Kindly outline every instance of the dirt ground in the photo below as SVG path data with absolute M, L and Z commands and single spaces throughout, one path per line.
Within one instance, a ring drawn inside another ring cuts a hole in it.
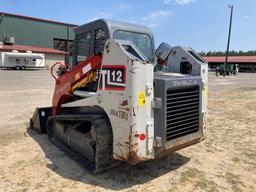
M 241 74 L 236 77 L 216 77 L 210 74 L 209 85 L 209 104 L 208 137 L 204 142 L 176 152 L 157 160 L 142 163 L 136 166 L 124 165 L 106 173 L 94 176 L 90 175 L 75 162 L 49 142 L 46 135 L 40 135 L 36 132 L 28 128 L 28 122 L 36 106 L 50 106 L 52 90 L 54 85 L 52 78 L 48 75 L 48 71 L 2 71 L 0 73 L 0 188 L 0 192 L 32 192 L 36 191 L 43 192 L 52 191 L 57 192 L 68 191 L 72 192 L 81 191 L 92 191 L 96 192 L 107 191 L 175 191 L 256 191 L 256 74 Z

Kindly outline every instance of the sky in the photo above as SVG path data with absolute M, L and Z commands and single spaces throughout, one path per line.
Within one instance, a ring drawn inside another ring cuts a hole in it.
M 160 42 L 165 42 L 173 46 L 189 46 L 198 51 L 225 51 L 227 42 L 230 11 L 228 5 L 234 5 L 233 23 L 230 48 L 232 50 L 242 50 L 244 51 L 256 49 L 256 0 L 92 0 L 43 0 L 39 1 L 35 0 L 0 0 L 0 12 L 5 12 L 65 22 L 80 25 L 99 18 L 105 18 L 120 21 L 128 22 L 148 26 L 153 32 L 155 39 L 155 45 L 158 46 Z

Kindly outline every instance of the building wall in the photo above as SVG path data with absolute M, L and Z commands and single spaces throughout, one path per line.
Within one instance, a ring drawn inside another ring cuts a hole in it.
M 0 66 L 2 66 L 2 61 L 3 63 L 2 58 L 2 54 L 4 53 L 0 52 Z
M 239 70 L 239 72 L 243 72 L 254 73 L 256 72 L 256 62 L 254 63 L 243 63 L 245 62 L 241 63 L 237 62 L 235 63 L 228 63 L 228 67 L 230 65 L 238 64 Z M 215 69 L 218 66 L 224 65 L 224 63 L 217 63 L 209 62 L 208 64 L 209 68 Z
M 53 38 L 74 40 L 74 35 L 73 26 L 69 26 L 68 24 L 63 24 L 53 23 L 45 21 L 41 21 L 20 17 L 4 14 L 0 14 L 0 41 L 4 42 L 4 37 L 9 36 L 15 36 L 15 43 L 21 45 L 26 45 L 42 47 L 46 47 L 53 48 Z
M 46 68 L 50 69 L 51 66 L 57 62 L 60 62 L 64 64 L 65 62 L 65 55 L 59 54 L 53 54 L 45 53 L 45 64 Z

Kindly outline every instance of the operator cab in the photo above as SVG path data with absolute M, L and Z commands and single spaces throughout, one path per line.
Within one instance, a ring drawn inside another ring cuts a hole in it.
M 155 63 L 155 58 L 154 54 L 155 52 L 154 41 L 153 36 L 149 28 L 142 26 L 133 24 L 125 23 L 102 19 L 98 19 L 100 20 L 93 21 L 87 24 L 78 27 L 74 29 L 75 33 L 75 42 L 74 49 L 73 66 L 77 65 L 82 61 L 87 59 L 89 56 L 96 55 L 102 55 L 106 41 L 111 38 L 119 40 L 129 41 L 133 43 L 150 63 Z M 127 46 L 127 51 L 129 48 Z

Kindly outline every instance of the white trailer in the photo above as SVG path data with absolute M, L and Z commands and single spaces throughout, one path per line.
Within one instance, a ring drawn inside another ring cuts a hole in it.
M 44 54 L 39 53 L 25 52 L 27 53 L 13 52 L 0 52 L 0 68 L 14 69 L 19 70 L 21 69 L 24 70 L 28 68 L 44 68 L 45 66 L 45 61 Z

